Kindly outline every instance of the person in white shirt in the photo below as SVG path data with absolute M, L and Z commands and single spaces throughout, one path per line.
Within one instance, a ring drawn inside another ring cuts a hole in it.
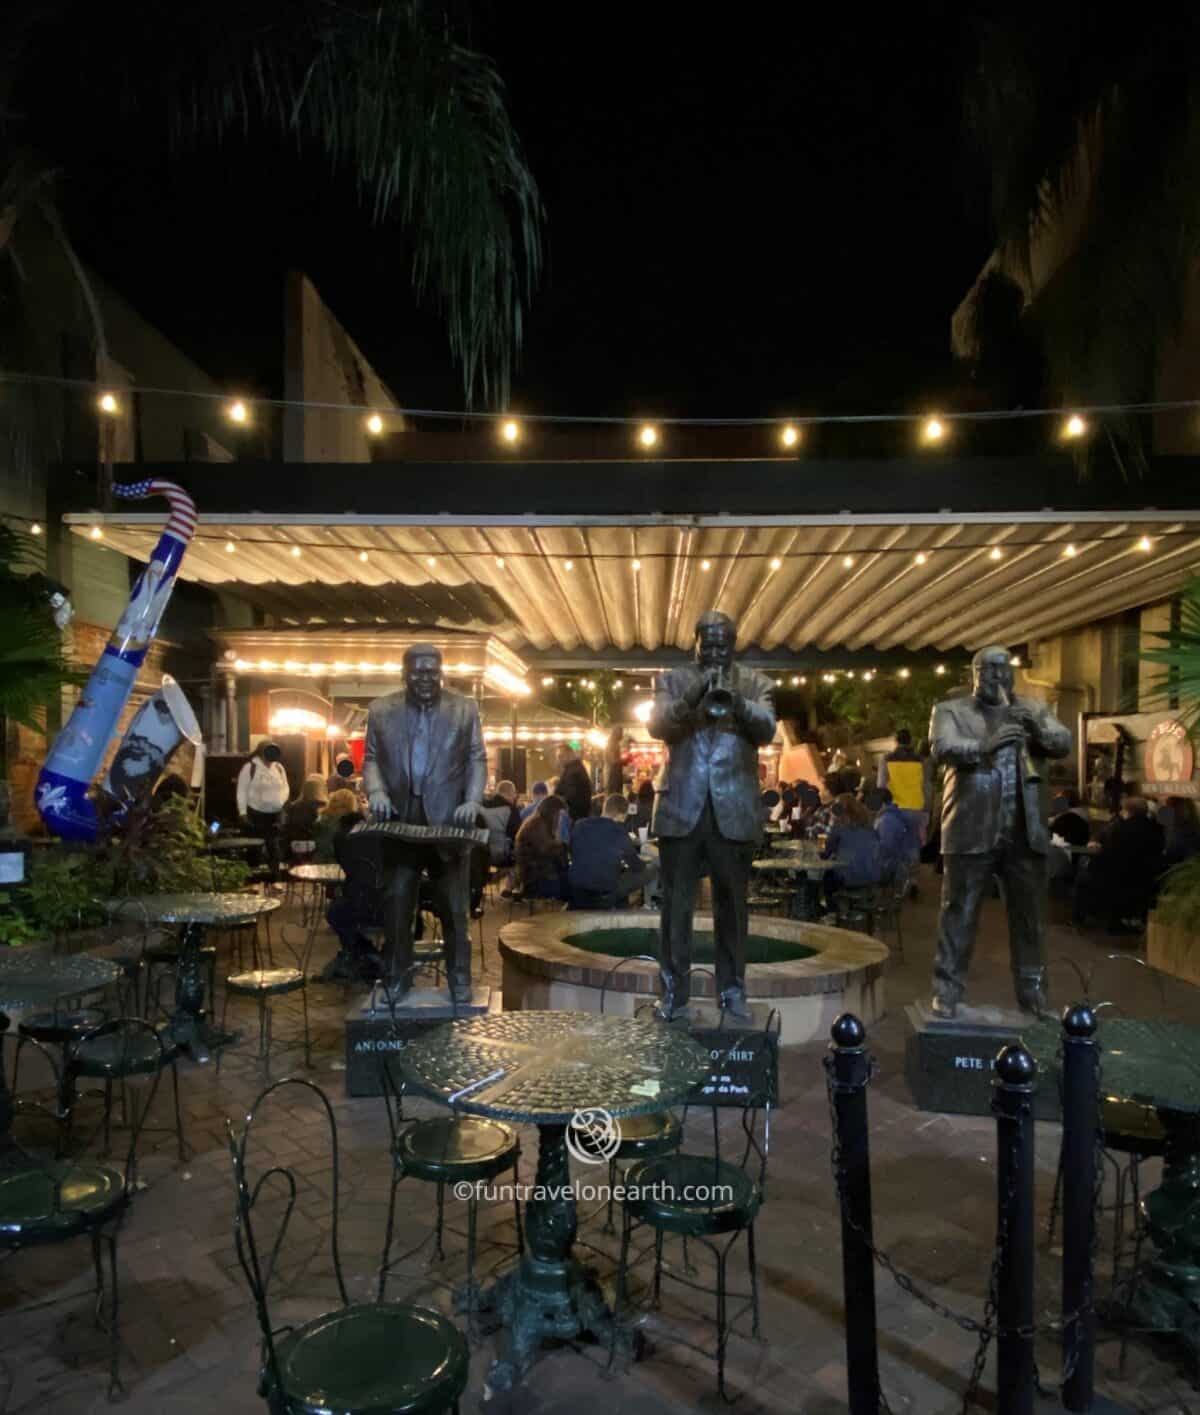
M 263 838 L 267 861 L 273 880 L 279 877 L 283 813 L 291 794 L 286 771 L 282 763 L 282 754 L 277 744 L 265 741 L 260 743 L 239 773 L 236 790 L 238 818 L 244 827 Z

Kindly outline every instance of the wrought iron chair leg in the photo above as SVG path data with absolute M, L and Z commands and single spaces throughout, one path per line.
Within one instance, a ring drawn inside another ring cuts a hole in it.
M 623 1210 L 620 1254 L 617 1267 L 612 1318 L 609 1324 L 609 1342 L 608 1365 L 610 1369 L 615 1359 L 618 1325 L 622 1310 L 625 1305 L 628 1259 L 632 1230 L 632 1217 L 628 1210 Z
M 124 1388 L 121 1382 L 119 1368 L 119 1291 L 117 1265 L 117 1229 L 108 1237 L 111 1289 L 110 1328 L 110 1375 L 109 1400 L 115 1399 L 116 1395 L 123 1392 Z
M 445 1261 L 445 1256 L 443 1246 L 444 1208 L 444 1181 L 439 1181 L 437 1184 L 436 1203 L 435 1254 L 438 1261 Z
M 96 1280 L 96 1297 L 94 1311 L 94 1322 L 97 1327 L 101 1327 L 103 1320 L 103 1309 L 104 1285 L 101 1245 L 101 1235 L 99 1230 L 94 1230 L 91 1236 L 93 1263 Z
M 653 1287 L 653 1300 L 656 1306 L 660 1303 L 661 1287 L 662 1255 L 663 1249 L 664 1233 L 663 1229 L 656 1229 L 655 1236 L 655 1261 Z
M 747 1229 L 748 1263 L 751 1288 L 752 1314 L 752 1334 L 757 1339 L 760 1334 L 760 1319 L 754 1224 L 751 1222 Z
M 110 1152 L 111 1134 L 112 1088 L 113 1082 L 109 1077 L 104 1084 L 104 1138 L 103 1157 L 108 1157 Z
M 221 1032 L 227 1034 L 226 1020 L 229 1002 L 229 992 L 227 986 L 224 993 L 221 1012 L 220 1027 Z M 225 1047 L 216 1048 L 216 1074 L 220 1074 L 222 1059 Z
M 186 1159 L 186 1146 L 184 1138 L 182 1120 L 177 1066 L 176 1061 L 171 1061 L 177 1144 L 179 1161 L 183 1163 Z
M 608 1183 L 609 1195 L 607 1204 L 606 1221 L 602 1231 L 606 1234 L 613 1234 L 615 1230 L 613 1222 L 614 1204 L 614 1193 L 617 1169 L 617 1162 L 615 1155 L 608 1160 Z
M 474 1277 L 477 1225 L 477 1199 L 473 1195 L 467 1201 L 467 1280 L 466 1287 L 467 1309 L 467 1327 L 469 1335 L 476 1335 L 476 1318 L 478 1306 Z
M 726 1267 L 727 1251 L 716 1250 L 717 1270 L 717 1319 L 718 1337 L 717 1354 L 718 1376 L 718 1391 L 723 1399 L 726 1395 L 724 1378 L 725 1366 L 726 1328 Z
M 303 979 L 301 987 L 304 1033 L 305 1055 L 305 1062 L 306 1068 L 311 1069 L 311 1048 L 309 1024 L 309 1015 L 307 1003 L 307 979 Z
M 384 1245 L 380 1270 L 377 1300 L 381 1304 L 385 1299 L 385 1289 L 390 1258 L 390 1250 L 393 1240 L 397 1189 L 402 1176 L 393 1162 L 387 1221 L 385 1231 Z
M 1048 1220 L 1047 1239 L 1048 1246 L 1053 1245 L 1061 1196 L 1061 1189 L 1063 1178 L 1063 1169 L 1062 1156 L 1060 1151 Z
M 1139 1221 L 1137 1225 L 1133 1258 L 1125 1300 L 1118 1365 L 1118 1373 L 1123 1379 L 1125 1375 L 1128 1342 L 1133 1304 L 1142 1274 L 1141 1267 L 1141 1253 L 1145 1234 L 1144 1225 Z

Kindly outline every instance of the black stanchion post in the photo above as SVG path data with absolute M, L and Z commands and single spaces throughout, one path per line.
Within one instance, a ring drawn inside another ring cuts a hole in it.
M 1036 1062 L 1020 1042 L 1007 1045 L 995 1059 L 992 1106 L 997 1118 L 998 1158 L 998 1227 L 999 1259 L 997 1281 L 997 1409 L 1000 1415 L 1033 1415 L 1035 1395 L 1034 1349 L 1032 1332 L 1034 1313 L 1034 1159 L 1033 1100 L 1036 1083 Z
M 876 1314 L 866 1090 L 871 1064 L 865 1048 L 865 1031 L 860 1019 L 846 1012 L 837 1018 L 831 1031 L 834 1086 L 835 1139 L 841 1196 L 842 1245 L 849 1407 L 850 1415 L 876 1415 L 881 1406 L 876 1335 Z
M 1091 1412 L 1093 1405 L 1095 1315 L 1093 1310 L 1096 1158 L 1099 1093 L 1098 1043 L 1095 1039 L 1097 1017 L 1085 1003 L 1066 1008 L 1062 1014 L 1063 1039 L 1062 1232 L 1063 1236 L 1062 1305 L 1068 1320 L 1063 1331 L 1063 1405 L 1070 1412 Z

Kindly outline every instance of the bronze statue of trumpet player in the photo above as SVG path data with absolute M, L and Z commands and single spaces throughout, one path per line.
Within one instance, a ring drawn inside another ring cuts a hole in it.
M 1022 1011 L 1036 1014 L 1043 1011 L 1045 871 L 1048 837 L 1041 762 L 1069 754 L 1071 735 L 1044 703 L 1015 696 L 1012 657 L 1006 648 L 993 645 L 980 650 L 972 660 L 973 694 L 934 705 L 929 735 L 935 763 L 945 768 L 940 831 L 944 873 L 931 1011 L 936 1018 L 953 1019 L 961 1000 L 975 942 L 980 910 L 994 875 L 1001 882 L 1008 915 L 1010 958 L 1017 1001 Z
M 771 741 L 776 728 L 771 679 L 733 662 L 737 626 L 729 616 L 713 611 L 700 616 L 695 632 L 695 664 L 667 672 L 658 679 L 648 730 L 668 745 L 668 755 L 658 780 L 652 827 L 660 846 L 662 898 L 660 965 L 663 992 L 656 1014 L 665 1021 L 686 1018 L 690 991 L 693 915 L 699 879 L 708 872 L 712 883 L 715 942 L 715 970 L 720 1006 L 740 1021 L 751 1017 L 745 993 L 745 958 L 748 923 L 747 896 L 753 853 L 762 833 L 757 749 Z

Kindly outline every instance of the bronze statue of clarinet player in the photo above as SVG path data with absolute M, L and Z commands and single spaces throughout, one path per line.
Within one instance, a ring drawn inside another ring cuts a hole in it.
M 745 991 L 745 963 L 748 922 L 747 895 L 754 852 L 763 835 L 757 751 L 773 739 L 776 723 L 771 679 L 734 663 L 737 626 L 727 615 L 714 611 L 703 614 L 695 627 L 695 663 L 659 676 L 648 731 L 668 746 L 668 757 L 659 775 L 652 828 L 659 841 L 662 896 L 660 966 L 663 993 L 655 1013 L 665 1022 L 688 1019 L 694 906 L 700 877 L 708 872 L 712 888 L 715 943 L 715 972 L 720 1007 L 741 1021 L 752 1018 Z
M 442 688 L 442 654 L 432 643 L 411 646 L 404 655 L 405 689 L 375 701 L 369 709 L 362 778 L 375 822 L 395 820 L 413 826 L 474 828 L 486 785 L 487 763 L 478 708 L 472 698 Z M 386 841 L 384 978 L 393 985 L 393 997 L 403 996 L 410 987 L 414 926 L 421 872 L 429 875 L 435 909 L 442 924 L 447 981 L 452 1001 L 471 1001 L 468 852 L 464 845 L 417 843 L 398 838 Z
M 935 763 L 945 768 L 941 821 L 941 844 L 944 872 L 931 1014 L 937 1019 L 953 1019 L 963 996 L 982 904 L 995 877 L 1000 881 L 1008 915 L 1010 956 L 1017 1002 L 1023 1012 L 1038 1014 L 1044 1009 L 1044 921 L 1048 835 L 1041 762 L 1067 756 L 1072 736 L 1044 703 L 1014 696 L 1012 657 L 1007 649 L 994 644 L 979 651 L 972 660 L 973 694 L 934 705 L 929 738 Z

